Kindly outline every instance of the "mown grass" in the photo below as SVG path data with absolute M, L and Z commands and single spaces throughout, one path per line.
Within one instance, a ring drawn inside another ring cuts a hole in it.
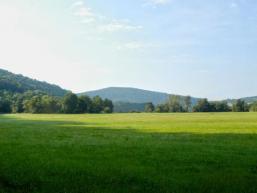
M 101 115 L 0 115 L 0 193 L 18 192 L 49 193 L 156 193 L 224 193 L 252 193 L 257 192 L 257 113 L 201 113 L 199 114 L 123 114 Z

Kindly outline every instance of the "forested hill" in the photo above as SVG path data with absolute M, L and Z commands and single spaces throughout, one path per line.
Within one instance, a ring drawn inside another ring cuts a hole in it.
M 98 96 L 102 97 L 103 98 L 107 98 L 111 100 L 115 103 L 119 102 L 132 103 L 144 103 L 151 102 L 156 105 L 159 104 L 165 103 L 168 99 L 169 98 L 169 94 L 167 93 L 151 91 L 140 89 L 135 88 L 117 87 L 108 87 L 110 88 L 99 89 L 101 90 L 91 91 L 78 94 L 81 95 L 87 95 L 91 97 Z M 197 100 L 199 99 L 193 98 L 192 99 L 192 104 L 196 104 Z
M 144 90 L 135 88 L 115 87 L 108 87 L 110 88 L 106 88 L 94 91 L 91 91 L 79 94 L 80 95 L 87 95 L 91 97 L 97 96 L 101 96 L 101 97 L 110 99 L 114 102 L 123 102 L 136 103 L 140 103 L 151 102 L 155 104 L 159 104 L 165 102 L 168 98 L 169 95 L 166 93 L 157 92 Z
M 15 93 L 22 93 L 28 91 L 33 91 L 38 90 L 53 96 L 64 96 L 67 92 L 67 90 L 63 89 L 59 86 L 40 81 L 29 78 L 22 75 L 15 74 L 5 70 L 1 69 L 0 70 L 0 91 L 4 90 Z
M 254 97 L 248 97 L 240 98 L 240 100 L 244 101 L 249 104 L 252 103 L 256 102 L 257 100 L 257 96 L 252 96 Z M 235 103 L 238 99 L 228 99 L 226 100 L 225 101 L 231 104 Z

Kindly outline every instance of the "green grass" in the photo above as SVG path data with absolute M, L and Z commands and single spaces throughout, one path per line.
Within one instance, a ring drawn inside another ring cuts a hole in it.
M 0 115 L 0 193 L 18 192 L 49 193 L 163 193 L 251 193 L 257 192 L 257 113 L 213 113 L 197 114 L 123 114 L 101 115 Z

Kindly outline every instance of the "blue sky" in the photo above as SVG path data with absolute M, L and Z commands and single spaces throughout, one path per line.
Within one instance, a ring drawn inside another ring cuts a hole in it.
M 78 92 L 112 86 L 119 86 L 134 87 L 200 97 L 206 97 L 213 99 L 234 98 L 257 95 L 257 4 L 255 0 L 107 0 L 0 0 L 0 67 L 35 78 L 57 84 L 74 92 Z

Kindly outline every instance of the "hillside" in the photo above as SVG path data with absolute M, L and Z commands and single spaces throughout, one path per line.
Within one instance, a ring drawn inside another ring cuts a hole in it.
M 254 97 L 247 97 L 239 98 L 242 100 L 249 104 L 250 104 L 257 101 L 257 96 L 252 96 Z M 236 102 L 236 100 L 239 100 L 237 99 L 226 99 L 228 100 L 223 100 L 229 103 L 230 104 L 232 104 Z
M 159 104 L 165 102 L 168 98 L 169 95 L 166 93 L 157 92 L 144 90 L 135 88 L 115 87 L 111 87 L 102 89 L 99 90 L 91 91 L 79 94 L 80 95 L 87 95 L 91 97 L 97 96 L 97 95 L 103 98 L 107 98 L 112 100 L 114 102 L 120 102 L 137 103 L 141 103 L 152 102 L 155 104 Z
M 257 101 L 257 96 L 253 96 L 255 97 L 246 97 L 241 99 L 248 103 L 252 103 Z
M 67 91 L 56 85 L 51 84 L 26 77 L 22 75 L 15 74 L 5 70 L 1 69 L 0 70 L 0 90 L 4 90 L 16 93 L 21 93 L 25 92 L 29 90 L 36 90 L 44 92 L 50 95 L 57 96 L 61 96 L 66 95 Z
M 106 88 L 98 90 L 81 93 L 78 95 L 87 95 L 91 97 L 97 96 L 97 95 L 103 98 L 107 98 L 112 100 L 114 103 L 121 102 L 142 104 L 143 103 L 151 102 L 155 104 L 155 105 L 165 103 L 170 95 L 167 93 L 151 91 L 140 89 L 135 88 L 117 87 L 108 87 L 110 88 Z M 196 103 L 198 99 L 196 98 L 192 98 L 192 103 L 194 104 Z

